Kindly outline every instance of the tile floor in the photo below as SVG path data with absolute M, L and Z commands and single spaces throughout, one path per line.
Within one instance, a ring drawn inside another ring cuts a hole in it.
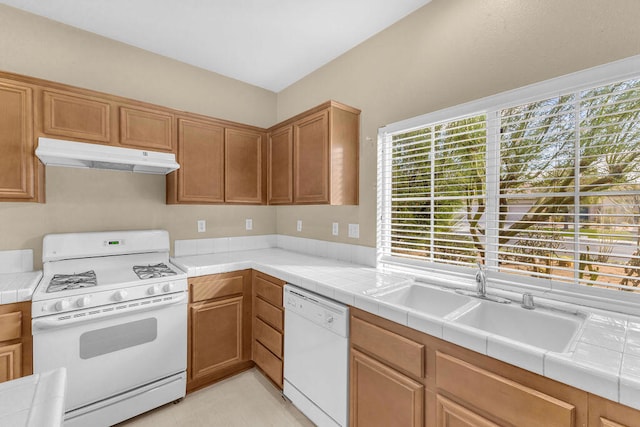
M 205 427 L 310 427 L 314 425 L 289 402 L 284 400 L 278 390 L 254 368 L 205 388 L 189 394 L 183 401 L 177 404 L 171 403 L 119 424 L 118 427 L 172 427 L 176 426 Z

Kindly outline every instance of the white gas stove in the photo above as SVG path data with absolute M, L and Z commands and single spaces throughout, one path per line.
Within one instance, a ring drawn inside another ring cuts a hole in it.
M 184 397 L 186 385 L 187 275 L 169 262 L 169 237 L 167 231 L 157 230 L 56 234 L 45 236 L 43 243 L 43 277 L 33 295 L 32 324 L 34 339 L 34 372 L 42 372 L 62 366 L 67 367 L 68 387 L 66 403 L 65 425 L 111 425 L 168 402 Z

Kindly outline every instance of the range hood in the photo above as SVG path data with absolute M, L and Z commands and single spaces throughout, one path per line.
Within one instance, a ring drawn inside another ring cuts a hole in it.
M 153 174 L 167 174 L 179 168 L 179 164 L 175 161 L 175 154 L 149 151 L 87 143 L 66 141 L 40 137 L 35 154 L 45 165 L 82 168 L 108 169 Z

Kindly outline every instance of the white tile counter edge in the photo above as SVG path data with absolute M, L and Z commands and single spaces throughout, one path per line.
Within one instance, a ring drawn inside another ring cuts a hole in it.
M 25 426 L 32 427 L 49 426 L 54 427 L 63 425 L 66 384 L 66 368 L 60 368 L 55 370 L 27 376 L 0 384 L 0 425 L 13 426 Z
M 257 249 L 174 257 L 171 261 L 186 271 L 189 277 L 221 273 L 245 269 L 255 269 L 295 285 L 409 327 L 522 368 L 640 410 L 640 345 L 632 348 L 624 339 L 632 333 L 640 333 L 640 318 L 633 316 L 584 307 L 584 311 L 591 313 L 569 353 L 557 353 L 544 350 L 441 318 L 431 316 L 375 299 L 367 294 L 373 289 L 400 285 L 412 279 L 408 276 L 380 272 L 371 267 L 328 258 L 306 255 L 281 249 Z M 613 331 L 609 334 L 599 334 L 597 329 L 605 327 Z M 615 337 L 623 337 L 621 342 Z

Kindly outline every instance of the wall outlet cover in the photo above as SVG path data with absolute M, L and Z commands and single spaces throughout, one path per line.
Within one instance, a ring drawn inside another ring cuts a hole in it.
M 359 238 L 359 224 L 348 224 L 348 237 L 353 238 Z
M 333 222 L 332 225 L 332 235 L 334 236 L 338 236 L 339 234 L 339 223 L 337 222 Z
M 302 231 L 302 220 L 297 220 L 297 231 L 300 232 Z
M 206 230 L 206 220 L 198 220 L 197 223 L 197 231 L 200 232 L 205 232 Z
M 248 230 L 252 230 L 253 226 L 252 219 L 246 219 L 245 222 L 245 229 Z

